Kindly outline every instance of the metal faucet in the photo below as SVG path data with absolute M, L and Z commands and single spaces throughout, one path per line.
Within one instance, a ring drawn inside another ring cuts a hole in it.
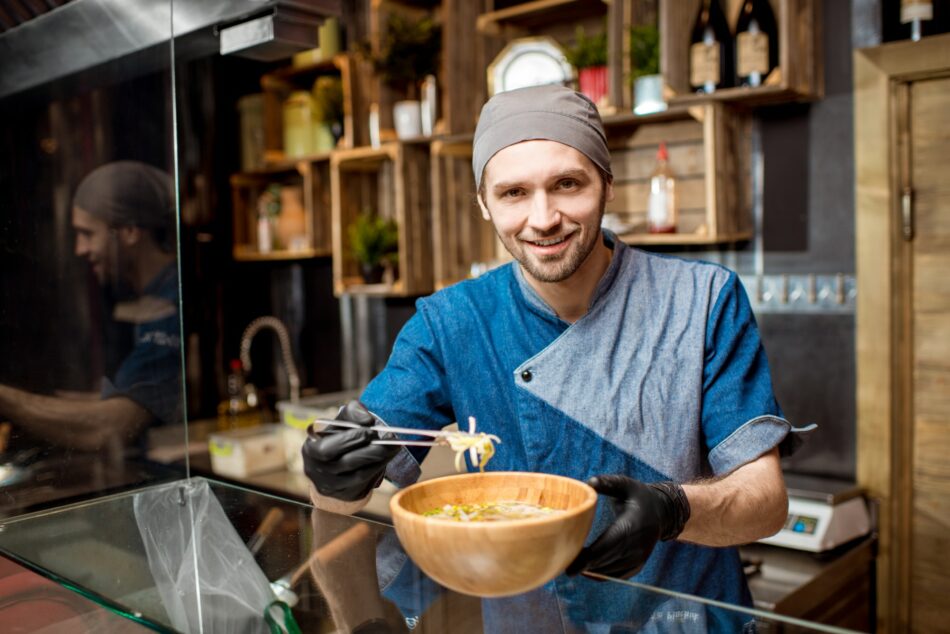
M 292 355 L 289 335 L 286 327 L 278 318 L 271 316 L 264 316 L 255 319 L 248 325 L 241 337 L 240 350 L 240 358 L 245 374 L 249 374 L 252 366 L 250 355 L 250 349 L 253 337 L 264 327 L 274 329 L 280 344 L 285 369 L 290 387 L 290 397 L 292 402 L 298 402 L 300 397 L 300 379 Z

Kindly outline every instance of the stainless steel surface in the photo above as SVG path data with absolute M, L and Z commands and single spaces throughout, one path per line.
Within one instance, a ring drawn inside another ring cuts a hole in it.
M 455 430 L 433 430 L 396 427 L 385 425 L 375 425 L 367 427 L 349 421 L 325 419 L 317 419 L 313 422 L 325 425 L 343 427 L 353 429 L 361 429 L 386 433 L 427 436 L 437 439 L 433 441 L 414 441 L 398 439 L 388 440 L 374 440 L 370 444 L 393 445 L 432 446 L 439 444 L 448 444 L 449 438 L 465 438 L 480 439 L 483 435 L 478 433 Z M 494 443 L 502 443 L 496 435 L 486 434 Z M 308 433 L 313 433 L 312 426 L 308 429 Z
M 287 58 L 298 52 L 315 47 L 317 43 L 317 31 L 322 21 L 312 14 L 278 8 L 271 13 L 242 21 L 236 24 L 223 28 L 219 32 L 220 51 L 222 55 L 233 54 L 261 61 L 275 61 Z
M 851 0 L 851 40 L 853 48 L 864 48 L 879 45 L 882 40 L 882 21 L 881 0 Z
M 785 479 L 789 496 L 826 503 L 833 506 L 858 496 L 862 494 L 862 490 L 853 482 L 842 480 L 795 474 L 786 474 Z
M 768 313 L 831 313 L 854 314 L 857 292 L 855 276 L 841 273 L 821 274 L 809 274 L 772 274 L 751 276 L 740 276 L 749 295 L 754 312 L 758 315 Z
M 0 98 L 25 90 L 169 41 L 171 35 L 178 37 L 205 28 L 229 23 L 275 9 L 318 18 L 341 15 L 341 0 L 202 0 L 185 2 L 180 0 L 75 0 L 0 34 Z

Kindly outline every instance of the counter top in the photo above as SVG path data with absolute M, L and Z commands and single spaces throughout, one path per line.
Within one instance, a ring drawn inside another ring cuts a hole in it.
M 198 631 L 200 621 L 206 630 L 232 623 L 242 631 L 266 631 L 256 605 L 270 594 L 259 595 L 260 583 L 278 590 L 294 604 L 290 613 L 303 631 L 350 631 L 369 622 L 388 625 L 378 631 L 405 632 L 407 623 L 389 598 L 380 594 L 377 557 L 398 548 L 392 527 L 360 518 L 321 512 L 309 506 L 216 481 L 192 478 L 10 519 L 0 522 L 0 554 L 66 587 L 87 600 L 107 607 L 111 612 L 159 631 Z M 783 621 L 782 617 L 728 606 L 627 581 L 605 578 L 597 581 L 578 576 L 571 582 L 593 593 L 609 591 L 618 605 L 631 606 L 634 620 L 608 621 L 597 625 L 637 630 L 648 620 L 728 618 L 743 622 L 753 619 L 771 632 Z M 440 589 L 411 568 L 400 582 L 400 606 L 414 611 L 413 626 L 421 634 L 450 631 L 454 634 L 477 634 L 484 631 L 481 616 L 484 604 L 508 599 L 477 599 Z M 266 518 L 276 513 L 279 517 L 266 540 L 254 540 Z M 559 616 L 568 631 L 583 631 L 588 622 L 563 622 L 573 616 L 566 611 Z M 514 603 L 494 604 L 511 611 L 512 622 L 527 618 Z M 796 631 L 832 631 L 796 622 Z
M 821 555 L 772 545 L 753 544 L 740 547 L 741 558 L 747 563 L 747 578 L 756 608 L 798 618 L 869 632 L 873 625 L 874 567 L 876 536 L 867 536 Z

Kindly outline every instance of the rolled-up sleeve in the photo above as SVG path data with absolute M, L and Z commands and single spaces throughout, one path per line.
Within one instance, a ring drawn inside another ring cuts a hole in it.
M 800 441 L 792 436 L 812 428 L 796 429 L 786 420 L 774 395 L 767 358 L 747 295 L 735 274 L 731 273 L 721 289 L 708 318 L 703 376 L 702 428 L 710 465 L 716 475 L 723 475 L 756 458 L 780 444 L 786 453 L 794 449 Z

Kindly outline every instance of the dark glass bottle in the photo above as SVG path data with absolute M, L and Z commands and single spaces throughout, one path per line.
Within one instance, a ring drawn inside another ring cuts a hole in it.
M 773 11 L 769 0 L 744 0 L 739 15 L 736 28 L 736 77 L 738 85 L 752 87 L 762 85 L 769 74 L 778 64 L 778 31 Z
M 725 15 L 718 0 L 703 0 L 696 17 L 692 33 L 689 58 L 690 62 L 690 85 L 696 93 L 709 93 L 732 85 L 734 76 L 733 51 L 733 42 Z

